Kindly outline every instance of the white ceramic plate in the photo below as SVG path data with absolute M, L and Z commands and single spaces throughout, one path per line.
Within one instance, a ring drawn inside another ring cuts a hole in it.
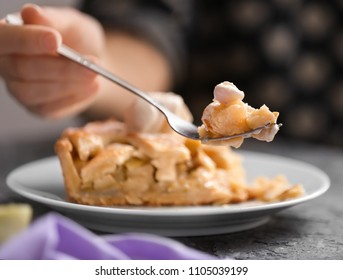
M 267 222 L 271 215 L 284 209 L 312 199 L 324 193 L 329 187 L 330 181 L 327 175 L 319 169 L 306 163 L 282 157 L 252 152 L 240 152 L 243 156 L 244 160 L 243 164 L 247 172 L 248 180 L 261 175 L 270 177 L 281 174 L 285 175 L 291 183 L 301 183 L 304 187 L 306 192 L 305 196 L 288 201 L 273 203 L 242 203 L 233 205 L 188 207 L 99 207 L 75 204 L 66 200 L 61 169 L 57 157 L 52 157 L 31 162 L 15 169 L 7 176 L 7 184 L 15 192 L 27 198 L 44 204 L 61 212 L 87 227 L 95 230 L 109 232 L 144 232 L 170 236 L 194 236 L 220 234 L 245 230 L 253 228 Z

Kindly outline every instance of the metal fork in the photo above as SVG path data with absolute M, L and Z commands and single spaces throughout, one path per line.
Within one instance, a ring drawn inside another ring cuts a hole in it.
M 185 137 L 197 140 L 200 140 L 205 143 L 213 141 L 223 141 L 238 137 L 248 138 L 255 134 L 257 134 L 264 129 L 275 125 L 276 126 L 280 127 L 280 124 L 276 124 L 268 123 L 263 126 L 257 128 L 243 133 L 215 138 L 201 138 L 199 135 L 197 126 L 181 118 L 173 113 L 165 107 L 156 102 L 143 91 L 117 76 L 107 70 L 99 65 L 90 61 L 76 51 L 63 44 L 58 47 L 57 53 L 69 59 L 98 74 L 122 87 L 143 99 L 156 108 L 164 115 L 171 128 L 177 133 Z M 22 19 L 18 15 L 10 14 L 6 16 L 6 23 L 13 25 L 23 25 Z

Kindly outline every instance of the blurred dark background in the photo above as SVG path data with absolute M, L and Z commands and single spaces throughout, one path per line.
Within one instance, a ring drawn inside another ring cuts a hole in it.
M 202 111 L 212 98 L 213 89 L 216 84 L 226 80 L 233 82 L 239 88 L 245 92 L 245 100 L 251 105 L 258 108 L 265 103 L 271 110 L 280 112 L 280 120 L 284 125 L 280 132 L 280 136 L 298 139 L 313 143 L 319 143 L 343 147 L 343 81 L 342 77 L 343 57 L 343 30 L 342 26 L 343 0 L 248 0 L 232 1 L 224 0 L 195 0 L 189 21 L 193 22 L 187 32 L 188 62 L 185 67 L 185 77 L 174 90 L 184 97 L 199 124 Z M 55 137 L 67 126 L 79 124 L 78 120 L 69 119 L 53 123 L 33 117 L 9 97 L 4 86 L 0 80 L 0 90 L 2 98 L 0 109 L 0 125 L 1 131 L 0 142 L 16 139 Z M 7 13 L 16 11 L 27 1 L 23 0 L 1 1 L 0 8 L 1 18 Z M 152 5 L 155 1 L 116 0 L 111 1 L 93 1 L 94 6 L 107 5 L 121 2 L 121 8 L 129 7 L 134 2 L 140 2 L 140 6 Z M 37 0 L 32 2 L 41 5 L 79 5 L 79 0 Z M 186 0 L 163 1 L 165 5 L 178 4 L 186 5 Z
M 215 84 L 228 79 L 245 92 L 246 100 L 250 105 L 258 107 L 265 103 L 271 110 L 280 111 L 280 120 L 283 124 L 280 134 L 286 137 L 293 137 L 310 142 L 321 143 L 343 147 L 343 81 L 342 77 L 343 57 L 343 32 L 341 21 L 343 14 L 343 0 L 322 1 L 304 0 L 258 0 L 220 1 L 194 1 L 199 5 L 195 15 L 201 17 L 198 25 L 193 27 L 191 39 L 191 58 L 189 82 L 181 91 L 187 92 L 186 101 L 194 111 L 196 119 L 200 120 L 201 110 L 209 103 Z

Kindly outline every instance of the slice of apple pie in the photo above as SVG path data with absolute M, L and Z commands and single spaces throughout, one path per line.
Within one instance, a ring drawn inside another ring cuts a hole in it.
M 63 173 L 66 190 L 70 200 L 82 204 L 107 206 L 122 205 L 194 205 L 223 204 L 241 202 L 253 199 L 272 201 L 283 200 L 301 195 L 303 189 L 298 185 L 290 185 L 285 178 L 261 179 L 250 186 L 246 183 L 244 170 L 241 163 L 241 157 L 229 148 L 224 146 L 203 145 L 198 141 L 186 139 L 174 133 L 135 133 L 129 132 L 125 124 L 114 120 L 90 123 L 82 128 L 70 128 L 65 131 L 55 144 L 55 149 L 60 161 Z

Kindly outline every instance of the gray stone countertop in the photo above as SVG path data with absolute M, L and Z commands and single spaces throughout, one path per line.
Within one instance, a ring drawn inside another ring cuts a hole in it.
M 343 259 L 343 150 L 335 148 L 314 145 L 276 138 L 273 143 L 266 143 L 250 140 L 243 144 L 241 149 L 279 155 L 303 161 L 320 168 L 329 175 L 331 182 L 330 189 L 323 195 L 315 199 L 282 211 L 272 216 L 268 223 L 253 229 L 235 233 L 197 237 L 180 237 L 175 239 L 191 247 L 204 251 L 222 258 L 246 259 L 258 259 L 262 260 L 275 259 L 288 259 L 293 260 L 302 259 L 306 260 L 321 259 Z M 53 141 L 45 140 L 46 141 L 32 142 L 4 143 L 0 144 L 0 203 L 15 202 L 23 201 L 28 202 L 33 206 L 35 218 L 51 210 L 43 205 L 26 200 L 15 195 L 7 188 L 5 180 L 8 173 L 19 165 L 41 158 L 53 155 Z

